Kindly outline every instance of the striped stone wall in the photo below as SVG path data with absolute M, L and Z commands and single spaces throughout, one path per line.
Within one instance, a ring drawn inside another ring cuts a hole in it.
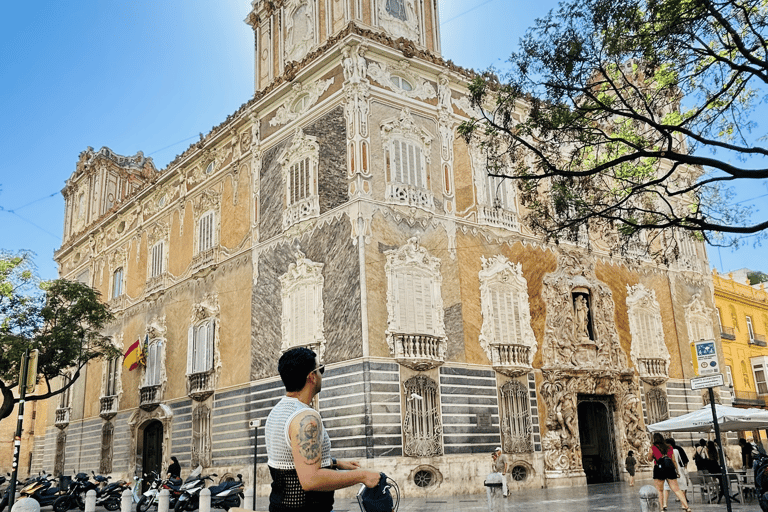
M 444 451 L 445 455 L 471 453 L 489 453 L 500 444 L 499 415 L 496 374 L 491 370 L 477 369 L 443 366 L 440 370 L 440 392 Z M 490 413 L 491 417 L 490 424 L 479 425 L 480 416 Z

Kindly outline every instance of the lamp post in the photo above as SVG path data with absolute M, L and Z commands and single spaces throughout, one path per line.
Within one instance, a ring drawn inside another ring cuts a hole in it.
M 258 429 L 261 424 L 261 419 L 249 420 L 249 426 L 254 429 L 254 459 L 253 496 L 253 510 L 257 509 L 256 508 L 257 490 L 257 468 L 258 446 Z

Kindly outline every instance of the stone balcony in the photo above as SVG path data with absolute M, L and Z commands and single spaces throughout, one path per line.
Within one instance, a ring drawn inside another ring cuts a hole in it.
M 126 305 L 126 295 L 122 294 L 109 300 L 107 304 L 108 308 L 113 312 L 118 311 L 125 309 Z
M 104 419 L 110 419 L 116 415 L 118 402 L 118 397 L 113 395 L 114 396 L 104 396 L 100 397 L 100 416 Z
M 447 342 L 444 337 L 421 334 L 392 333 L 388 334 L 390 340 L 390 344 L 394 349 L 394 357 L 399 364 L 418 371 L 423 371 L 441 366 L 444 362 Z
M 721 326 L 720 331 L 721 329 L 721 333 L 720 335 L 721 339 L 732 340 L 736 340 L 734 328 L 733 327 L 725 326 Z
M 500 373 L 510 376 L 518 376 L 527 373 L 531 370 L 530 359 L 530 347 L 525 345 L 501 344 L 491 344 L 489 347 L 491 352 L 492 360 L 491 362 L 494 369 Z
M 481 206 L 478 209 L 478 219 L 480 223 L 488 224 L 489 225 L 517 231 L 519 228 L 517 213 L 500 208 Z
M 70 422 L 70 418 L 71 408 L 67 407 L 58 407 L 55 412 L 55 426 L 59 428 L 65 428 Z
M 214 391 L 214 372 L 210 370 L 203 372 L 195 373 L 187 375 L 187 395 L 194 400 L 201 401 L 209 397 Z
M 151 386 L 142 386 L 140 389 L 140 408 L 147 411 L 151 411 L 158 407 L 161 399 L 160 386 L 158 385 Z
M 219 246 L 202 251 L 193 257 L 191 265 L 191 272 L 194 274 L 208 267 L 215 265 L 218 261 L 219 251 Z
M 289 227 L 306 219 L 317 217 L 320 214 L 319 199 L 317 195 L 313 195 L 311 196 L 296 202 L 287 207 L 283 214 L 283 229 L 288 229 Z
M 749 341 L 750 345 L 761 346 L 759 347 L 764 347 L 768 346 L 765 335 L 754 333 Z
M 398 204 L 409 206 L 420 207 L 432 210 L 434 207 L 434 198 L 432 192 L 427 189 L 406 184 L 394 182 L 388 182 L 386 189 L 386 196 L 389 201 Z
M 667 364 L 665 359 L 660 358 L 637 358 L 637 366 L 639 377 L 644 381 L 654 386 L 656 386 L 668 380 Z
M 168 274 L 169 273 L 165 272 L 154 277 L 150 277 L 147 281 L 145 291 L 148 295 L 162 290 L 166 288 L 168 280 Z

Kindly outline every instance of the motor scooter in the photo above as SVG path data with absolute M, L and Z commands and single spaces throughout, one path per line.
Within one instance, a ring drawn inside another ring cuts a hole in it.
M 146 512 L 152 505 L 157 506 L 159 499 L 159 494 L 162 489 L 169 489 L 169 510 L 174 509 L 178 501 L 179 497 L 183 494 L 185 486 L 189 487 L 200 481 L 200 474 L 202 470 L 202 466 L 198 466 L 189 476 L 183 485 L 178 485 L 170 480 L 162 480 L 158 474 L 153 471 L 150 477 L 152 480 L 149 488 L 138 501 L 136 508 L 138 512 Z
M 71 509 L 78 508 L 84 511 L 85 505 L 85 493 L 91 489 L 95 489 L 96 485 L 89 481 L 87 473 L 77 473 L 72 481 L 69 485 L 68 489 L 53 502 L 53 508 L 54 512 L 66 512 Z
M 20 496 L 23 498 L 27 497 L 37 500 L 41 508 L 42 507 L 53 505 L 56 500 L 60 495 L 59 488 L 52 485 L 57 479 L 52 479 L 50 474 L 42 474 L 20 490 Z
M 244 485 L 242 481 L 242 474 L 237 474 L 238 480 L 226 481 L 214 486 L 208 488 L 211 494 L 211 508 L 217 508 L 227 511 L 231 508 L 235 507 L 239 507 L 244 496 Z

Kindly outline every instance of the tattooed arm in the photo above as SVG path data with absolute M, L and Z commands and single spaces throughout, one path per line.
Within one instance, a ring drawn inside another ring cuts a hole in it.
M 353 469 L 349 471 L 337 471 L 321 468 L 322 458 L 322 427 L 319 415 L 316 411 L 310 410 L 299 414 L 293 419 L 289 427 L 289 433 L 294 463 L 302 488 L 306 491 L 331 491 L 362 483 L 369 487 L 375 487 L 378 483 L 380 476 L 377 472 L 360 469 Z M 341 469 L 351 468 L 353 464 L 344 463 Z

